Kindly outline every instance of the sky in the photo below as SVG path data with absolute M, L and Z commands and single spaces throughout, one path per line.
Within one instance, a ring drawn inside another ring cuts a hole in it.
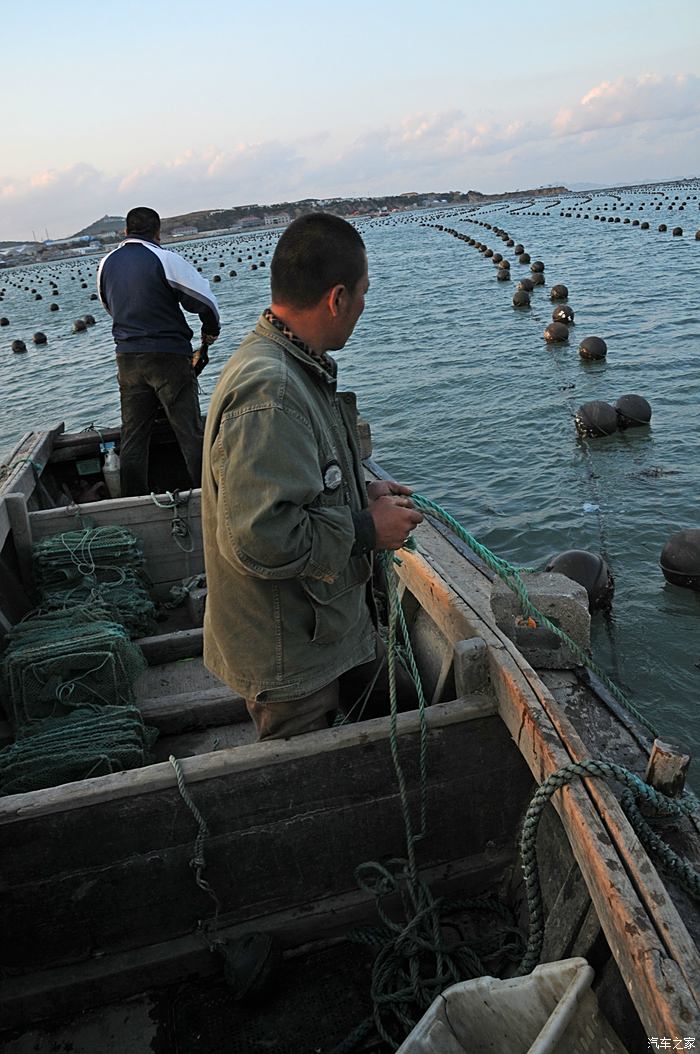
M 474 189 L 489 193 L 547 185 L 632 183 L 700 175 L 700 5 L 697 0 L 592 0 L 584 5 L 526 4 L 519 0 L 352 1 L 337 5 L 309 0 L 210 0 L 205 4 L 175 0 L 75 0 L 1 1 L 0 51 L 3 73 L 0 131 L 0 240 L 65 237 L 105 214 L 122 216 L 133 205 L 149 205 L 165 216 L 205 209 L 339 196 Z

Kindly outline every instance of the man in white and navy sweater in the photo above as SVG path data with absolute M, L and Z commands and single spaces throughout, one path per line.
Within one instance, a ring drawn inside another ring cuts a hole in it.
M 179 255 L 160 246 L 160 216 L 152 208 L 140 207 L 130 210 L 126 218 L 126 239 L 100 262 L 97 280 L 100 299 L 113 319 L 112 331 L 116 346 L 122 420 L 120 456 L 122 496 L 148 493 L 148 454 L 152 427 L 159 405 L 163 407 L 180 446 L 193 486 L 200 487 L 203 432 L 191 342 L 193 334 L 181 309 L 200 315 L 202 345 L 213 344 L 220 332 L 218 307 L 207 280 Z

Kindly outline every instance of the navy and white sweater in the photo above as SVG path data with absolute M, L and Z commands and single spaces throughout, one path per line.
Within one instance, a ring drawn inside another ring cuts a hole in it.
M 98 292 L 102 303 L 113 318 L 112 331 L 118 354 L 133 352 L 153 352 L 192 355 L 191 341 L 193 334 L 180 308 L 199 314 L 202 324 L 202 335 L 219 335 L 219 311 L 208 281 L 178 254 L 163 248 L 157 243 L 142 238 L 128 237 L 100 262 L 97 278 Z

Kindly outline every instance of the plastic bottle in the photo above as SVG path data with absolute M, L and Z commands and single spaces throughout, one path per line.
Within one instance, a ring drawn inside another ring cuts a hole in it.
M 107 489 L 111 498 L 117 498 L 121 496 L 120 473 L 120 464 L 114 442 L 104 443 L 104 452 L 105 456 L 103 468 L 103 475 Z

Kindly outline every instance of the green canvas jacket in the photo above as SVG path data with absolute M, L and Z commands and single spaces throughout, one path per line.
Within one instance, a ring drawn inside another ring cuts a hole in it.
M 211 399 L 205 434 L 202 491 L 202 515 L 208 592 L 204 626 L 204 663 L 213 673 L 248 700 L 294 700 L 318 690 L 347 670 L 375 657 L 370 555 L 354 555 L 355 534 L 352 513 L 367 507 L 366 487 L 360 458 L 355 394 L 336 392 L 336 380 L 318 361 L 295 346 L 263 317 L 226 365 Z

